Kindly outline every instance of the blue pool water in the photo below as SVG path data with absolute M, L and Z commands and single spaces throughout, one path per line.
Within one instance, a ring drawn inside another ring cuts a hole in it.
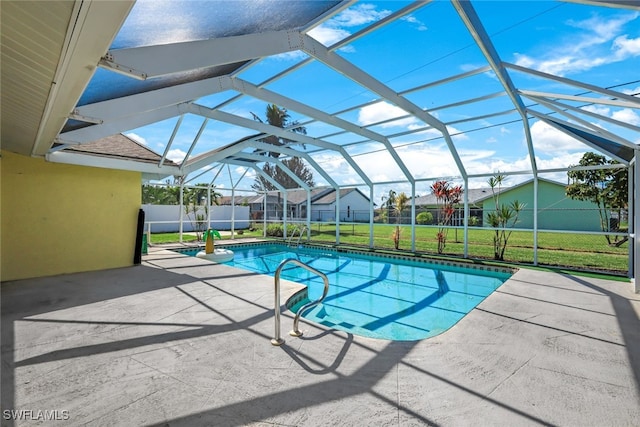
M 243 269 L 273 276 L 280 263 L 287 258 L 295 258 L 328 275 L 330 286 L 329 293 L 323 303 L 302 315 L 306 319 L 333 328 L 368 337 L 395 340 L 418 340 L 438 335 L 454 325 L 510 277 L 512 273 L 480 270 L 464 267 L 434 264 L 417 261 L 393 259 L 365 254 L 347 253 L 315 248 L 299 248 L 295 250 L 279 243 L 259 246 L 244 246 L 228 247 L 236 253 L 234 259 L 224 264 Z M 281 278 L 308 285 L 308 300 L 315 300 L 322 295 L 323 282 L 320 277 L 292 264 L 282 269 Z M 309 301 L 305 300 L 290 308 L 295 312 L 300 306 Z

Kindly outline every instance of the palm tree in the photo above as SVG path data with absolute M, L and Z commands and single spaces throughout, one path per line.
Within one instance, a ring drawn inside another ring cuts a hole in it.
M 274 104 L 271 104 L 266 106 L 266 122 L 273 126 L 289 130 L 296 133 L 306 134 L 306 128 L 299 126 L 297 121 L 290 121 L 290 116 L 285 108 L 281 108 Z M 313 173 L 299 157 L 292 157 L 281 162 L 311 188 L 315 185 L 313 178 Z M 285 173 L 278 167 L 267 162 L 263 167 L 264 172 L 285 188 L 298 188 L 299 186 L 290 176 Z M 257 176 L 252 186 L 253 189 L 260 192 L 275 190 L 275 186 L 261 176 Z M 282 146 L 295 142 L 295 141 L 274 135 L 269 135 L 259 140 L 260 141 L 276 146 Z M 267 153 L 268 157 L 278 158 L 281 154 L 276 151 L 271 151 Z M 265 122 L 257 114 L 251 113 L 256 121 L 263 123 Z M 264 150 L 256 150 L 256 152 L 261 152 Z
M 410 199 L 403 191 L 396 196 L 394 197 L 395 201 L 395 205 L 394 209 L 397 215 L 396 219 L 396 223 L 399 224 L 401 223 L 402 213 L 406 208 Z M 394 230 L 393 237 L 395 249 L 399 249 L 399 243 L 400 239 L 401 231 L 400 225 L 396 225 L 395 232 Z
M 306 128 L 302 126 L 299 126 L 297 121 L 291 122 L 290 120 L 290 116 L 285 108 L 281 108 L 274 104 L 271 104 L 266 107 L 266 123 L 267 123 L 273 126 L 289 130 L 293 132 L 306 135 Z M 295 141 L 274 135 L 270 135 L 258 140 L 276 146 L 282 146 L 293 142 Z M 280 156 L 280 152 L 268 152 L 268 156 L 276 158 Z M 254 119 L 262 123 L 265 123 L 259 116 L 254 113 L 251 113 Z

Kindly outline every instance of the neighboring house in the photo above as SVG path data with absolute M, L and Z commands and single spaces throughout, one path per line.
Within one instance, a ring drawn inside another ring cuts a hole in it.
M 554 181 L 538 178 L 538 229 L 588 231 L 601 231 L 599 215 L 597 205 L 591 202 L 574 200 L 566 196 L 566 185 Z M 499 193 L 499 205 L 509 204 L 516 200 L 525 204 L 525 208 L 519 215 L 519 219 L 516 228 L 532 229 L 534 220 L 534 203 L 533 180 L 529 180 L 511 187 L 503 187 Z M 468 196 L 470 217 L 476 217 L 481 221 L 478 225 L 487 226 L 487 214 L 496 209 L 493 194 L 490 188 L 482 189 L 468 189 Z M 436 224 L 440 213 L 436 198 L 432 194 L 416 198 L 416 212 L 427 211 L 432 213 Z M 463 225 L 462 203 L 460 203 L 453 220 L 453 225 Z
M 340 221 L 349 222 L 368 222 L 370 217 L 369 198 L 356 188 L 342 188 L 340 192 Z M 336 221 L 336 191 L 332 188 L 319 188 L 310 190 L 311 221 Z M 307 219 L 307 191 L 303 189 L 289 189 L 287 193 L 287 203 L 288 219 Z M 251 218 L 256 221 L 264 218 L 264 195 L 256 195 L 252 196 L 235 196 L 234 205 L 249 205 Z M 280 220 L 283 216 L 284 199 L 283 194 L 277 191 L 267 192 L 267 220 Z M 231 205 L 231 197 L 221 197 L 218 204 L 225 205 Z
M 538 178 L 538 206 L 537 229 L 588 231 L 601 231 L 600 220 L 597 205 L 591 202 L 575 200 L 566 196 L 566 185 L 557 182 Z M 524 211 L 520 213 L 516 228 L 523 228 L 532 229 L 534 220 L 533 180 L 529 180 L 515 186 L 501 190 L 499 204 L 509 204 L 516 200 L 526 205 Z M 483 206 L 485 222 L 487 213 L 495 209 L 495 203 L 492 196 L 483 201 Z

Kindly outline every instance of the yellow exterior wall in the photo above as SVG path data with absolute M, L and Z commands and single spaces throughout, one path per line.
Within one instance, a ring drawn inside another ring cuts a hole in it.
M 2 281 L 129 266 L 133 264 L 137 218 L 141 200 L 141 173 L 52 163 L 37 159 L 2 151 L 1 170 L 1 262 L 0 277 Z

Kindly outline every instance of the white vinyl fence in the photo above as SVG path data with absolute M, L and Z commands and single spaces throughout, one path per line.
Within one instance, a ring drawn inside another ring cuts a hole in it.
M 180 223 L 180 205 L 157 205 L 145 204 L 141 206 L 145 213 L 145 231 L 149 230 L 153 233 L 164 232 L 179 232 Z M 231 230 L 232 214 L 232 206 L 217 206 L 215 205 L 210 207 L 211 211 L 210 213 L 211 221 L 210 226 L 204 228 L 212 228 L 218 230 Z M 249 228 L 250 224 L 249 217 L 249 206 L 235 206 L 235 211 L 234 218 L 236 230 L 240 229 Z M 188 216 L 183 209 L 183 231 L 187 232 L 196 230 L 197 220 L 196 216 L 191 210 Z M 207 220 L 207 214 L 203 206 L 198 206 L 197 215 L 200 215 Z

